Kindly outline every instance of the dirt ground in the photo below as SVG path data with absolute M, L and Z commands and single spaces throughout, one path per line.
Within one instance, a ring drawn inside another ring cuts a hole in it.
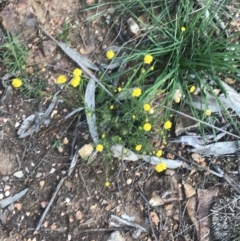
M 77 106 L 77 93 L 64 91 L 61 95 L 60 100 L 68 100 L 58 102 L 51 115 L 51 124 L 47 127 L 42 127 L 41 131 L 26 138 L 18 139 L 17 130 L 25 117 L 44 110 L 49 106 L 52 97 L 58 89 L 54 81 L 59 74 L 69 73 L 77 66 L 57 48 L 53 41 L 43 35 L 37 27 L 39 23 L 55 38 L 65 40 L 73 48 L 91 60 L 100 60 L 106 47 L 111 44 L 121 45 L 114 31 L 109 29 L 102 19 L 88 23 L 82 23 L 85 19 L 95 13 L 94 11 L 82 12 L 84 5 L 91 5 L 91 0 L 83 4 L 76 0 L 58 1 L 11 0 L 3 4 L 0 14 L 4 31 L 8 30 L 13 35 L 20 35 L 20 39 L 30 51 L 25 69 L 29 74 L 42 82 L 41 97 L 37 100 L 32 95 L 27 96 L 17 90 L 10 89 L 7 93 L 3 85 L 1 86 L 0 119 L 0 200 L 18 193 L 27 188 L 27 193 L 17 201 L 4 208 L 0 209 L 0 240 L 8 241 L 19 240 L 33 241 L 53 240 L 64 241 L 69 240 L 102 241 L 113 240 L 175 240 L 184 241 L 197 240 L 205 235 L 211 240 L 209 233 L 211 227 L 211 223 L 208 217 L 214 197 L 222 195 L 232 195 L 233 191 L 226 184 L 224 180 L 204 171 L 189 170 L 185 167 L 158 174 L 154 171 L 154 166 L 140 160 L 136 162 L 124 162 L 114 159 L 108 166 L 110 187 L 105 187 L 106 175 L 105 177 L 106 162 L 100 153 L 91 165 L 79 158 L 71 176 L 67 176 L 72 157 L 72 151 L 92 142 L 87 129 L 86 121 L 82 118 L 80 125 L 76 128 L 77 118 L 73 116 L 65 121 L 63 117 Z M 205 164 L 210 161 L 200 156 L 191 156 L 183 145 L 168 145 L 168 149 L 190 160 L 200 159 Z M 125 214 L 134 219 L 134 223 L 140 225 L 143 229 L 116 223 L 113 215 L 120 217 Z M 38 225 L 47 205 L 56 191 L 56 195 L 40 227 Z M 6 70 L 1 59 L 0 70 L 1 78 L 6 74 Z M 65 37 L 63 27 L 64 20 L 68 22 L 69 29 Z M 175 159 L 175 155 L 165 150 L 164 155 L 171 159 Z M 213 160 L 222 165 L 227 162 L 227 158 Z M 110 239 L 110 235 L 114 232 L 120 236 Z M 237 158 L 233 155 L 230 159 L 236 164 Z M 232 171 L 237 171 L 232 166 L 227 167 Z M 57 186 L 63 182 L 57 193 Z M 209 198 L 207 203 L 200 202 Z M 29 84 L 35 80 L 29 78 Z M 75 136 L 75 145 L 71 147 Z M 161 203 L 154 207 L 153 203 Z M 203 225 L 202 218 L 207 221 Z M 232 177 L 236 179 L 233 173 Z

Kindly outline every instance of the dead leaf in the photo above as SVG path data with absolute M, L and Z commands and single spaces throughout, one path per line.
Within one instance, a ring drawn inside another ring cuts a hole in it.
M 212 203 L 213 197 L 216 197 L 218 194 L 219 190 L 216 188 L 212 190 L 206 190 L 198 189 L 198 202 L 199 202 L 198 206 L 198 210 L 199 228 L 200 228 L 199 235 L 199 240 L 204 241 L 210 241 L 210 228 L 211 228 L 209 212 L 211 203 Z
M 225 78 L 224 80 L 227 84 L 231 84 L 230 85 L 235 83 L 237 81 L 235 79 L 229 78 Z
M 184 186 L 185 194 L 187 198 L 189 198 L 196 194 L 196 190 L 189 184 L 185 183 Z
M 193 160 L 197 162 L 197 163 L 201 163 L 205 161 L 205 158 L 201 156 L 201 155 L 197 153 L 193 153 L 191 156 Z
M 194 225 L 195 227 L 198 239 L 196 240 L 200 240 L 199 237 L 199 223 L 196 217 L 197 216 L 196 214 L 197 200 L 196 195 L 191 197 L 190 198 L 187 203 L 187 210 L 189 217 Z
M 152 211 L 151 210 L 150 215 L 151 221 L 156 225 L 154 226 L 158 226 L 158 225 L 160 221 L 160 220 L 156 212 Z

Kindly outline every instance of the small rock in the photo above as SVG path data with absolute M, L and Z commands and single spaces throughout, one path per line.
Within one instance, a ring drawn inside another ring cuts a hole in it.
M 40 178 L 43 174 L 39 172 L 36 174 L 36 178 Z
M 5 197 L 11 196 L 10 195 L 10 191 L 8 190 L 4 193 Z
M 50 173 L 51 174 L 55 172 L 57 170 L 55 168 L 51 168 Z
M 74 219 L 71 215 L 69 218 L 69 223 L 73 223 L 74 221 Z
M 41 203 L 41 207 L 44 208 L 47 206 L 47 202 L 46 201 L 42 201 Z
M 21 171 L 18 171 L 13 174 L 15 177 L 20 178 L 24 177 L 23 171 L 19 170 Z
M 3 179 L 2 180 L 5 182 L 7 182 L 9 180 L 9 176 L 5 176 L 1 178 Z
M 79 209 L 76 213 L 76 219 L 78 220 L 82 220 L 83 219 L 83 215 L 81 211 Z
M 1 192 L 0 194 L 0 199 L 1 201 L 4 197 L 4 196 Z
M 47 228 L 49 223 L 49 221 L 45 221 L 43 225 L 46 229 Z
M 98 38 L 98 41 L 102 42 L 103 41 L 103 37 L 102 36 L 98 36 L 97 40 Z
M 59 153 L 63 153 L 64 150 L 62 146 L 60 146 L 57 148 Z
M 9 211 L 13 211 L 15 208 L 14 204 L 13 203 L 9 205 L 8 208 Z
M 63 144 L 66 145 L 68 145 L 69 141 L 67 137 L 66 136 L 63 140 Z
M 41 188 L 45 185 L 45 181 L 43 180 L 42 179 L 39 183 L 39 184 Z
M 57 227 L 56 223 L 54 223 L 50 226 L 51 230 L 55 230 Z
M 30 212 L 26 212 L 26 216 L 29 217 L 30 216 Z
M 128 179 L 127 181 L 127 185 L 130 185 L 132 183 L 132 179 Z
M 22 204 L 20 203 L 15 203 L 15 205 L 14 205 L 17 210 L 20 211 L 22 208 Z
M 15 128 L 18 128 L 20 125 L 20 123 L 18 122 L 15 123 Z

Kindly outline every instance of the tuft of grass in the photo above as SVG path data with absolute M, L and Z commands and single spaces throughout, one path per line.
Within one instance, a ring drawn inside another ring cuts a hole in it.
M 101 80 L 115 95 L 117 99 L 121 100 L 121 104 L 106 96 L 102 90 L 98 90 L 96 98 L 97 102 L 96 112 L 98 119 L 97 125 L 100 133 L 107 136 L 99 142 L 108 147 L 117 142 L 122 144 L 129 148 L 133 149 L 138 145 L 142 144 L 141 153 L 153 153 L 164 146 L 165 141 L 170 131 L 164 129 L 164 125 L 168 120 L 173 121 L 177 117 L 168 109 L 164 109 L 164 106 L 181 109 L 186 105 L 190 105 L 191 111 L 195 118 L 215 124 L 218 116 L 217 114 L 207 115 L 205 111 L 209 109 L 208 96 L 213 94 L 218 102 L 220 102 L 212 89 L 220 89 L 222 93 L 227 94 L 220 82 L 229 76 L 239 82 L 240 73 L 239 66 L 240 59 L 239 46 L 236 42 L 236 34 L 228 34 L 230 19 L 228 21 L 225 28 L 221 28 L 224 19 L 226 1 L 222 1 L 217 4 L 215 0 L 208 1 L 204 4 L 187 0 L 164 0 L 160 1 L 150 0 L 142 0 L 130 1 L 121 0 L 108 3 L 101 3 L 96 6 L 92 5 L 88 9 L 96 12 L 88 21 L 111 14 L 112 18 L 112 24 L 116 25 L 121 22 L 127 28 L 127 20 L 132 17 L 141 29 L 141 35 L 136 43 L 136 38 L 132 38 L 122 46 L 122 50 L 116 54 L 113 62 L 124 61 L 128 64 L 123 72 L 110 73 L 106 79 L 103 72 Z M 189 90 L 193 86 L 199 90 L 199 95 L 204 104 L 202 110 L 197 110 L 192 107 L 193 95 Z M 154 135 L 158 135 L 162 141 L 157 148 L 151 143 L 151 139 Z M 131 97 L 131 91 L 135 88 L 139 88 L 143 91 L 139 98 Z M 154 110 L 154 114 L 146 113 L 142 108 L 148 102 Z M 149 132 L 142 130 L 144 123 L 151 123 L 152 127 Z M 233 122 L 231 117 L 222 105 L 225 118 Z M 144 59 L 147 55 L 153 58 L 152 63 L 146 63 Z M 149 20 L 143 23 L 138 18 L 144 15 Z M 200 125 L 202 136 L 206 131 L 204 127 Z M 116 80 L 113 85 L 108 79 Z

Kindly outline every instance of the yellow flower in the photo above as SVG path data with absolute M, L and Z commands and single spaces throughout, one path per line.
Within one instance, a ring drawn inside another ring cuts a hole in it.
M 189 92 L 192 93 L 195 91 L 196 87 L 194 85 L 190 87 Z
M 140 96 L 142 92 L 140 88 L 135 88 L 132 93 L 132 97 L 139 97 Z
M 105 187 L 109 187 L 110 186 L 110 182 L 108 181 L 105 182 Z
M 140 151 L 142 149 L 142 145 L 140 144 L 138 145 L 136 145 L 135 149 L 136 151 Z
M 186 30 L 186 29 L 183 25 L 181 28 L 181 32 L 185 32 Z
M 104 148 L 103 145 L 99 144 L 96 146 L 96 151 L 98 152 L 102 152 Z
M 18 78 L 14 78 L 12 81 L 12 85 L 14 88 L 18 88 L 22 86 L 22 80 Z
M 162 150 L 158 150 L 156 154 L 157 157 L 161 157 L 163 153 L 163 151 Z
M 66 76 L 64 75 L 59 75 L 56 81 L 56 84 L 64 84 L 67 80 Z
M 154 66 L 151 66 L 150 69 L 152 72 L 154 70 Z
M 101 134 L 103 135 L 100 137 L 105 138 L 105 134 Z
M 152 127 L 150 123 L 145 123 L 143 127 L 144 130 L 146 131 L 150 131 Z
M 73 74 L 76 78 L 76 76 L 81 76 L 82 72 L 83 71 L 79 68 L 75 68 L 73 72 Z
M 143 108 L 145 112 L 146 111 L 149 111 L 151 109 L 151 105 L 149 104 L 144 104 Z
M 167 120 L 164 124 L 164 129 L 168 130 L 171 129 L 172 125 L 172 122 L 168 120 L 168 122 Z
M 148 54 L 146 56 L 145 54 L 144 61 L 145 64 L 150 64 L 153 60 L 153 59 L 152 55 Z
M 210 116 L 211 114 L 212 113 L 210 109 L 206 109 L 208 110 L 205 110 L 205 114 L 206 116 Z
M 119 92 L 123 91 L 122 90 L 121 86 L 120 88 L 119 86 L 117 90 L 119 91 L 117 92 Z
M 110 108 L 111 110 L 114 109 L 114 105 L 111 105 Z
M 74 76 L 74 79 L 73 77 L 70 83 L 70 86 L 71 84 L 74 88 L 75 87 L 79 86 L 81 79 L 81 77 L 79 76 Z
M 134 115 L 132 115 L 132 119 L 135 119 L 137 117 Z
M 166 163 L 162 163 L 164 162 L 157 164 L 155 169 L 157 172 L 161 172 L 167 169 Z
M 109 50 L 106 52 L 106 56 L 109 60 L 114 59 L 112 58 L 116 55 L 115 54 L 113 50 Z

